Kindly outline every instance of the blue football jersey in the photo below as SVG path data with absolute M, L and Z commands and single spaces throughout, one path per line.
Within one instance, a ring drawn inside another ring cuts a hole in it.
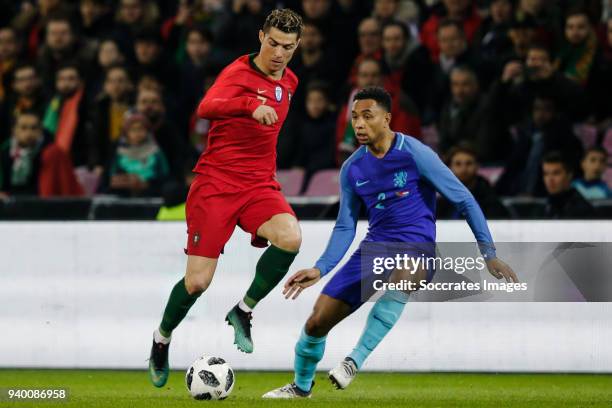
M 391 147 L 384 157 L 378 158 L 371 154 L 366 146 L 361 146 L 343 165 L 340 172 L 340 207 L 337 220 L 331 237 L 324 253 L 315 265 L 324 275 L 334 268 L 347 251 L 355 236 L 356 227 L 361 205 L 365 206 L 369 224 L 368 234 L 364 240 L 379 242 L 435 242 L 436 232 L 435 219 L 436 190 L 449 199 L 466 218 L 474 234 L 485 259 L 495 258 L 493 241 L 484 216 L 474 197 L 430 148 L 414 138 L 400 133 L 396 133 Z

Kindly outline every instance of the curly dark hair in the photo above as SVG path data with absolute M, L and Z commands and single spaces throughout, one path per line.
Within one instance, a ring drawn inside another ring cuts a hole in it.
M 268 33 L 270 28 L 273 27 L 285 33 L 296 33 L 298 38 L 300 38 L 304 26 L 302 18 L 299 14 L 290 9 L 287 8 L 283 9 L 275 9 L 268 15 L 263 26 L 263 32 Z

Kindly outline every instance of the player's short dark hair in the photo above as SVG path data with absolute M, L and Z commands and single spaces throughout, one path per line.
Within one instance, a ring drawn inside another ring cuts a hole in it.
M 456 155 L 461 153 L 469 155 L 473 157 L 476 162 L 479 162 L 479 157 L 477 152 L 475 148 L 470 144 L 466 142 L 462 142 L 452 147 L 446 152 L 445 157 L 445 164 L 450 165 L 453 159 Z
M 542 164 L 561 164 L 565 171 L 569 173 L 573 173 L 572 167 L 567 159 L 561 152 L 557 151 L 552 151 L 544 155 L 542 159 Z
M 269 32 L 270 28 L 275 28 L 285 33 L 296 33 L 298 40 L 301 36 L 304 24 L 302 18 L 299 14 L 288 8 L 283 9 L 275 9 L 267 16 L 262 29 L 265 33 Z
M 372 99 L 387 112 L 391 112 L 392 106 L 392 100 L 391 96 L 387 90 L 382 87 L 375 86 L 362 89 L 358 91 L 354 98 L 354 101 Z
M 593 146 L 585 150 L 585 151 L 583 155 L 583 159 L 587 157 L 589 155 L 587 154 L 594 153 L 592 152 L 603 154 L 607 159 L 608 155 L 608 151 L 604 148 L 602 146 L 596 145 L 598 146 Z

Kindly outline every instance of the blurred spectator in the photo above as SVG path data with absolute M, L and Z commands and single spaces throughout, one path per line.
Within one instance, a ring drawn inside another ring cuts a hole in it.
M 505 170 L 497 184 L 498 191 L 505 195 L 516 195 L 540 196 L 544 193 L 540 171 L 543 157 L 553 151 L 563 153 L 565 166 L 573 173 L 577 167 L 578 162 L 581 156 L 582 146 L 580 142 L 573 133 L 571 124 L 560 115 L 555 105 L 555 100 L 546 94 L 535 97 L 532 107 L 531 118 L 517 129 L 517 137 L 513 151 L 507 164 Z
M 351 123 L 352 109 L 354 95 L 361 89 L 372 86 L 382 86 L 383 82 L 382 69 L 380 63 L 374 59 L 365 59 L 359 64 L 357 79 L 357 85 L 350 93 L 347 103 L 342 106 L 338 115 L 336 125 L 337 159 L 339 165 L 358 147 L 354 130 Z M 401 91 L 393 93 L 390 89 L 393 101 L 392 106 L 392 117 L 390 126 L 393 131 L 401 132 L 418 138 L 421 136 L 420 119 L 414 109 L 414 103 Z
M 254 52 L 259 49 L 259 38 L 255 35 L 262 27 L 265 21 L 267 10 L 264 10 L 263 0 L 230 0 L 231 7 L 229 16 L 227 16 L 225 23 L 221 26 L 217 37 L 218 45 L 230 51 L 232 59 L 242 55 Z
M 384 25 L 394 20 L 399 10 L 399 0 L 374 0 L 374 4 L 372 14 L 372 16 L 378 20 L 383 25 Z
M 535 41 L 545 45 L 549 48 L 553 49 L 559 46 L 561 35 L 561 14 L 559 8 L 555 2 L 544 0 L 518 0 L 515 14 L 515 18 L 519 21 L 526 19 L 532 19 L 535 23 Z
M 354 0 L 350 6 L 347 1 L 341 1 L 337 3 L 331 0 L 302 0 L 301 2 L 304 20 L 309 20 L 319 27 L 326 43 L 326 47 L 335 57 L 338 72 L 345 73 L 350 69 L 351 63 L 358 53 L 358 43 L 356 40 L 356 31 L 360 21 L 359 8 Z
M 46 29 L 45 44 L 39 51 L 37 60 L 43 82 L 43 88 L 50 93 L 52 91 L 58 68 L 62 65 L 68 62 L 78 65 L 79 69 L 87 71 L 93 61 L 95 50 L 91 47 L 79 40 L 75 34 L 69 18 L 64 15 L 55 15 L 48 18 Z M 83 78 L 88 77 L 83 74 Z
M 443 0 L 441 6 L 435 8 L 432 14 L 423 25 L 421 31 L 421 41 L 429 50 L 432 61 L 438 62 L 440 55 L 440 40 L 439 25 L 442 20 L 454 20 L 458 21 L 467 42 L 471 42 L 481 22 L 481 18 L 471 0 Z
M 134 46 L 135 62 L 133 72 L 135 79 L 138 80 L 146 75 L 154 77 L 168 88 L 176 89 L 176 86 L 170 86 L 176 83 L 176 69 L 171 59 L 166 57 L 163 52 L 161 41 L 161 37 L 156 31 L 147 29 L 139 32 L 135 35 Z
M 92 133 L 90 137 L 94 145 L 92 163 L 95 167 L 96 173 L 101 174 L 103 167 L 109 164 L 112 154 L 112 146 L 119 140 L 124 126 L 123 121 L 132 101 L 134 86 L 126 68 L 120 65 L 116 65 L 108 68 L 103 86 L 103 90 L 97 97 L 91 111 L 91 126 L 89 130 Z
M 430 98 L 428 111 L 425 114 L 425 122 L 429 123 L 436 120 L 443 105 L 448 100 L 450 96 L 449 75 L 454 66 L 465 65 L 474 67 L 476 64 L 467 46 L 467 42 L 461 25 L 456 20 L 442 20 L 438 26 L 438 35 L 440 51 L 438 60 L 434 66 L 431 83 L 429 85 Z
M 218 34 L 220 27 L 223 23 L 226 16 L 226 11 L 224 5 L 224 0 L 179 0 L 175 16 L 166 20 L 162 26 L 162 34 L 166 41 L 167 45 L 176 51 L 175 57 L 177 62 L 181 63 L 185 57 L 184 46 L 184 42 L 186 39 L 185 31 L 196 26 L 206 30 L 214 35 Z
M 520 20 L 514 19 L 511 23 L 508 34 L 512 44 L 512 50 L 503 62 L 507 62 L 508 59 L 512 59 L 523 60 L 527 57 L 527 53 L 534 42 L 536 37 L 536 24 L 534 19 L 530 17 L 527 17 Z
M 12 195 L 38 195 L 42 197 L 59 196 L 81 196 L 83 192 L 75 177 L 69 157 L 46 137 L 43 131 L 39 117 L 33 112 L 24 111 L 17 116 L 15 120 L 11 137 L 0 146 L 0 198 Z
M 360 63 L 367 58 L 372 58 L 378 61 L 382 61 L 382 37 L 381 24 L 374 18 L 367 18 L 362 20 L 358 28 L 358 35 L 359 53 L 352 65 L 351 71 L 349 75 L 349 82 L 351 86 L 355 86 L 357 79 L 357 73 Z
M 395 93 L 401 88 L 412 100 L 420 112 L 424 111 L 427 99 L 428 88 L 432 70 L 432 64 L 427 51 L 416 39 L 412 37 L 408 29 L 402 22 L 390 21 L 383 29 L 383 47 L 384 55 L 383 62 L 385 70 L 385 88 Z
M 290 67 L 300 80 L 300 83 L 307 84 L 313 81 L 324 81 L 334 87 L 329 90 L 331 97 L 336 98 L 339 91 L 338 86 L 341 80 L 337 72 L 337 68 L 335 59 L 333 55 L 324 49 L 324 39 L 318 26 L 306 20 L 301 36 L 300 47 L 291 60 Z M 300 114 L 305 113 L 305 91 L 303 86 L 299 86 L 292 98 L 292 110 Z
M 299 148 L 295 165 L 305 169 L 305 178 L 303 187 L 305 188 L 311 176 L 319 170 L 335 167 L 335 124 L 336 118 L 328 94 L 328 88 L 324 83 L 318 82 L 312 82 L 308 84 L 306 92 L 306 111 L 304 119 L 294 131 L 299 132 Z
M 158 18 L 159 11 L 155 2 L 147 0 L 119 0 L 115 17 L 115 22 L 112 35 L 117 41 L 120 46 L 121 51 L 129 56 L 133 48 L 134 39 L 136 34 L 141 31 L 154 28 Z
M 0 105 L 4 102 L 10 89 L 10 83 L 19 52 L 19 47 L 16 32 L 9 27 L 0 27 Z
M 554 100 L 557 111 L 573 122 L 585 119 L 588 109 L 588 105 L 585 94 L 581 87 L 554 69 L 552 57 L 549 50 L 545 47 L 536 44 L 530 46 L 524 63 L 514 60 L 507 63 L 504 68 L 501 78 L 493 84 L 491 90 L 493 103 L 497 104 L 499 116 L 491 119 L 509 127 L 515 125 L 529 116 L 528 110 L 533 106 L 533 100 L 536 94 L 546 94 L 551 96 Z
M 612 198 L 612 192 L 602 177 L 606 169 L 608 154 L 606 150 L 601 147 L 593 147 L 586 150 L 581 162 L 581 166 L 583 177 L 575 180 L 572 185 L 587 200 Z
M 61 0 L 40 0 L 36 1 L 22 1 L 19 14 L 13 19 L 12 26 L 25 37 L 28 58 L 35 58 L 40 48 L 48 18 L 52 15 L 57 14 L 69 15 L 70 11 L 70 7 Z
M 11 126 L 15 119 L 21 112 L 28 111 L 34 112 L 40 116 L 43 114 L 45 107 L 45 102 L 41 92 L 41 80 L 34 65 L 27 63 L 17 64 L 13 71 L 11 88 L 12 92 L 8 93 L 8 96 L 0 106 L 0 143 L 10 136 Z
M 577 191 L 571 185 L 573 174 L 571 168 L 560 153 L 556 152 L 549 152 L 543 159 L 541 163 L 544 183 L 547 193 L 547 202 L 544 213 L 545 218 L 552 219 L 585 219 L 594 218 L 596 214 L 594 207 Z
M 52 137 L 55 144 L 64 152 L 70 154 L 71 159 L 76 167 L 85 165 L 92 166 L 91 144 L 86 129 L 88 117 L 88 108 L 84 94 L 84 84 L 78 66 L 67 63 L 57 69 L 55 84 L 55 93 L 46 108 L 42 126 Z
M 143 87 L 138 90 L 135 107 L 137 112 L 142 114 L 147 117 L 150 125 L 150 129 L 156 142 L 163 152 L 168 161 L 171 174 L 173 178 L 183 180 L 182 164 L 184 158 L 189 157 L 191 153 L 185 135 L 178 132 L 175 125 L 166 119 L 166 107 L 162 98 L 161 91 L 154 88 Z
M 126 63 L 126 59 L 119 48 L 118 44 L 113 39 L 107 38 L 101 41 L 97 49 L 93 72 L 88 81 L 87 88 L 89 96 L 96 97 L 102 90 L 106 76 L 106 72 L 110 67 Z
M 192 27 L 186 31 L 186 56 L 179 69 L 180 71 L 179 103 L 181 115 L 179 120 L 183 123 L 188 123 L 193 120 L 196 120 L 195 109 L 203 95 L 207 78 L 217 71 L 219 64 L 216 59 L 212 54 L 213 40 L 212 34 L 209 30 L 198 27 Z
M 582 86 L 586 91 L 590 105 L 590 112 L 600 112 L 604 109 L 602 105 L 609 104 L 609 91 L 602 92 L 601 86 L 605 84 L 612 85 L 612 81 L 605 78 L 612 73 L 604 61 L 602 50 L 598 43 L 597 36 L 589 21 L 589 17 L 585 11 L 578 10 L 569 12 L 565 21 L 565 41 L 559 55 L 559 70 L 567 77 Z
M 100 37 L 105 35 L 111 30 L 113 21 L 108 1 L 104 0 L 80 0 L 79 5 L 79 16 L 78 33 L 94 46 L 98 45 Z
M 597 101 L 594 113 L 600 129 L 604 132 L 607 128 L 612 126 L 612 104 L 609 103 L 610 89 L 612 89 L 612 17 L 610 17 L 605 26 L 606 34 L 603 49 L 603 61 L 601 67 L 602 72 L 593 83 L 596 93 L 592 98 Z M 612 9 L 612 4 L 610 8 Z
M 473 46 L 483 60 L 494 63 L 508 53 L 511 47 L 511 43 L 508 34 L 513 14 L 513 0 L 491 0 L 489 3 L 489 14 L 481 23 L 474 37 Z
M 486 97 L 480 92 L 478 79 L 474 70 L 466 66 L 457 66 L 451 71 L 450 80 L 451 98 L 442 109 L 438 123 L 439 145 L 440 150 L 443 154 L 450 148 L 462 142 L 468 142 L 475 147 L 478 154 L 484 161 L 489 163 L 504 159 L 511 146 L 511 141 L 507 133 L 495 131 L 495 124 L 490 123 L 489 117 L 491 107 Z
M 596 68 L 600 53 L 595 32 L 591 26 L 588 15 L 583 11 L 573 11 L 566 16 L 565 25 L 565 42 L 559 54 L 560 71 L 567 77 L 586 87 L 593 69 Z
M 108 192 L 124 196 L 155 196 L 160 194 L 162 185 L 168 178 L 169 174 L 168 163 L 163 153 L 160 149 L 151 133 L 151 128 L 147 117 L 139 113 L 132 113 L 127 115 L 124 121 L 123 134 L 118 144 L 109 172 L 109 187 Z
M 451 170 L 460 181 L 465 185 L 475 198 L 483 212 L 488 219 L 494 218 L 509 218 L 510 214 L 500 201 L 495 192 L 487 180 L 478 174 L 480 165 L 475 151 L 468 144 L 461 144 L 450 149 L 446 157 L 446 163 Z M 463 215 L 459 213 L 454 204 L 441 195 L 438 200 L 437 213 L 437 218 L 456 219 L 462 219 Z

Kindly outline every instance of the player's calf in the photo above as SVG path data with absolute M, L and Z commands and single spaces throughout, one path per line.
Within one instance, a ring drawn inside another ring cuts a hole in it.
M 356 363 L 349 357 L 347 357 L 335 367 L 329 371 L 329 378 L 333 385 L 338 389 L 346 389 L 354 379 L 358 371 Z

